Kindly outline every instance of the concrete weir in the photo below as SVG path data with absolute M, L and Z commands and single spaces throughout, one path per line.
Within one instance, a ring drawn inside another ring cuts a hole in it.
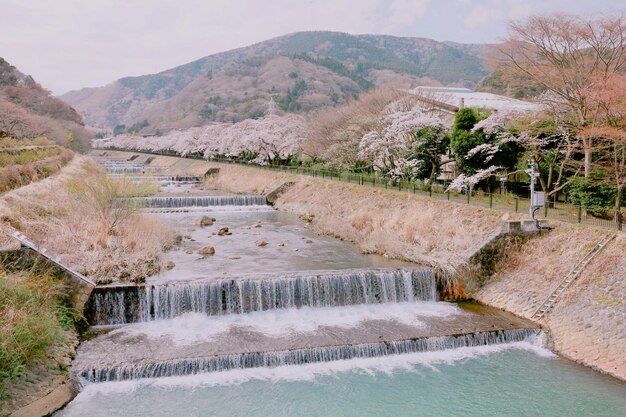
M 182 321 L 169 323 L 165 321 L 128 325 L 114 330 L 104 329 L 104 333 L 82 344 L 72 370 L 73 378 L 81 384 L 95 382 L 184 375 L 253 367 L 291 365 L 347 359 L 372 357 L 524 341 L 540 332 L 539 326 L 528 321 L 498 310 L 485 307 L 478 313 L 461 310 L 446 316 L 423 316 L 412 310 L 417 320 L 415 324 L 404 323 L 391 319 L 367 319 L 352 327 L 322 325 L 313 330 L 296 333 L 272 334 L 256 329 L 250 322 L 239 325 L 232 323 L 217 334 L 201 334 L 193 338 L 180 340 Z M 253 321 L 263 322 L 271 319 L 272 312 L 257 313 Z M 230 315 L 212 319 L 206 325 L 220 327 L 220 321 L 229 320 Z M 417 303 L 404 303 L 408 306 Z M 167 331 L 168 326 L 173 333 Z
M 331 307 L 361 304 L 375 304 L 395 302 L 434 301 L 438 298 L 435 276 L 432 270 L 425 268 L 383 268 L 379 269 L 357 269 L 337 271 L 308 271 L 286 274 L 257 274 L 250 276 L 167 283 L 137 286 L 131 285 L 97 287 L 93 292 L 85 309 L 85 316 L 92 325 L 113 325 L 173 318 L 189 312 L 211 315 L 240 314 L 259 311 L 306 307 Z

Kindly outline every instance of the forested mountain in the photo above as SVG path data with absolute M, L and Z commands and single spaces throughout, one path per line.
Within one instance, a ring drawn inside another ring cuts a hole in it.
M 74 146 L 78 148 L 78 143 L 88 144 L 91 134 L 84 128 L 82 119 L 78 112 L 62 100 L 53 96 L 30 76 L 24 74 L 0 57 L 0 137 L 7 136 L 18 138 L 33 138 L 39 136 L 45 136 L 61 144 L 67 144 L 69 138 L 74 141 Z
M 89 125 L 110 129 L 118 125 L 118 131 L 139 129 L 148 126 L 152 128 L 187 127 L 210 121 L 227 122 L 259 117 L 266 113 L 271 99 L 286 112 L 304 112 L 321 107 L 339 105 L 373 86 L 387 83 L 465 86 L 472 88 L 490 72 L 484 67 L 481 56 L 485 46 L 442 42 L 420 38 L 406 38 L 377 35 L 354 35 L 332 32 L 300 32 L 265 41 L 246 47 L 208 56 L 189 63 L 157 74 L 123 78 L 103 87 L 85 89 L 68 93 L 61 97 L 78 109 Z

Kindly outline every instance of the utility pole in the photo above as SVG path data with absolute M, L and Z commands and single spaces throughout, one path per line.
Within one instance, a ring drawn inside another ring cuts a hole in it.
M 530 209 L 529 207 L 530 215 L 530 219 L 534 221 L 534 205 L 535 173 L 535 166 L 534 161 L 530 160 L 529 160 L 530 166 L 530 173 L 529 171 L 530 179 L 530 197 L 531 195 L 530 204 Z
M 529 212 L 531 220 L 535 220 L 534 215 L 535 211 L 540 208 L 544 206 L 545 194 L 542 192 L 535 192 L 535 183 L 536 179 L 539 175 L 539 172 L 536 172 L 536 165 L 533 160 L 529 160 L 530 169 L 525 170 L 530 176 L 530 203 Z

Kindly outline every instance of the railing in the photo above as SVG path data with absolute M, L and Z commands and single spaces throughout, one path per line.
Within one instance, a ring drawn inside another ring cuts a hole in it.
M 76 278 L 92 287 L 96 286 L 96 284 L 88 278 L 81 274 L 75 271 L 61 262 L 60 258 L 49 254 L 45 248 L 41 248 L 36 244 L 30 240 L 24 235 L 18 232 L 15 232 L 11 235 L 20 242 L 23 246 L 28 248 L 36 252 L 57 266 L 66 271 L 71 275 Z
M 402 181 L 393 182 L 373 176 L 333 170 L 296 166 L 270 165 L 259 165 L 227 159 L 214 158 L 209 160 L 215 162 L 251 166 L 262 169 L 301 175 L 305 175 L 366 186 L 393 190 L 425 196 L 438 200 L 444 200 L 464 204 L 519 213 L 529 213 L 530 199 L 508 194 L 473 192 L 465 192 L 445 191 L 440 185 L 426 186 L 421 183 Z M 547 201 L 545 206 L 535 213 L 535 219 L 552 219 L 574 223 L 593 225 L 615 230 L 622 231 L 624 226 L 622 216 L 617 216 L 613 219 L 605 219 L 592 216 L 585 207 L 573 205 L 568 203 Z M 98 148 L 96 149 L 152 154 L 156 155 L 181 157 L 178 153 L 171 151 L 156 152 L 152 151 L 141 151 L 112 148 Z M 201 155 L 188 155 L 183 158 L 205 160 Z

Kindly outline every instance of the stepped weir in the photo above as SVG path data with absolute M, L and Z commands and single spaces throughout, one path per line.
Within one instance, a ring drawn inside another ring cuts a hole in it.
M 94 290 L 88 304 L 85 315 L 90 323 L 96 325 L 113 325 L 152 320 L 169 319 L 188 312 L 203 313 L 209 315 L 238 314 L 264 310 L 309 307 L 329 307 L 364 304 L 423 301 L 437 301 L 437 292 L 434 272 L 429 269 L 391 269 L 387 270 L 354 270 L 297 274 L 292 276 L 261 279 L 237 279 L 158 285 L 99 287 Z
M 235 244 L 248 259 L 239 263 L 241 274 L 237 276 L 237 265 L 229 264 L 231 258 L 176 258 L 186 276 L 172 277 L 179 267 L 167 272 L 174 281 L 163 282 L 167 274 L 141 285 L 114 285 L 95 287 L 87 304 L 85 316 L 97 334 L 81 344 L 71 372 L 73 380 L 80 384 L 186 375 L 252 368 L 307 364 L 519 342 L 540 334 L 539 326 L 499 310 L 485 308 L 479 313 L 464 310 L 451 303 L 439 302 L 437 280 L 433 270 L 378 258 L 374 260 L 348 248 L 343 257 L 336 241 L 323 237 L 307 240 L 305 245 L 317 252 L 303 250 L 299 242 L 305 242 L 305 228 L 291 219 L 282 223 L 271 215 L 261 228 L 249 225 L 258 220 L 258 210 L 236 210 L 240 207 L 268 205 L 265 197 L 248 195 L 222 196 L 181 195 L 123 199 L 119 203 L 154 209 L 173 209 L 193 207 L 222 217 L 219 221 L 235 230 L 232 236 L 221 238 L 194 225 L 198 219 L 177 217 L 178 226 L 195 237 L 183 242 L 189 255 L 197 252 L 199 243 L 220 245 L 227 255 Z M 147 165 L 130 160 L 100 161 L 112 175 L 127 174 L 130 181 L 139 180 Z M 299 257 L 296 269 L 327 267 L 339 256 L 350 269 L 271 272 L 276 265 L 284 269 L 288 259 Z M 155 176 L 157 183 L 195 182 L 195 178 Z M 262 250 L 256 242 L 257 236 L 275 243 Z M 310 258 L 320 253 L 323 262 L 315 264 Z M 241 267 L 242 263 L 260 271 L 251 273 Z M 226 216 L 227 212 L 237 213 L 245 221 Z M 192 276 L 191 270 L 203 279 L 183 280 Z
M 147 208 L 174 208 L 197 207 L 234 206 L 259 206 L 267 204 L 266 197 L 257 195 L 235 195 L 233 196 L 200 196 L 170 197 L 152 197 L 140 198 L 120 199 L 120 203 L 130 203 L 134 205 Z
M 260 367 L 272 367 L 361 358 L 368 358 L 400 354 L 489 345 L 524 341 L 540 332 L 536 329 L 522 329 L 520 330 L 498 330 L 455 335 L 361 344 L 304 348 L 283 351 L 251 352 L 174 360 L 154 361 L 140 364 L 117 366 L 106 368 L 81 370 L 77 376 L 84 382 L 100 382 L 188 375 L 209 372 L 213 372 Z

